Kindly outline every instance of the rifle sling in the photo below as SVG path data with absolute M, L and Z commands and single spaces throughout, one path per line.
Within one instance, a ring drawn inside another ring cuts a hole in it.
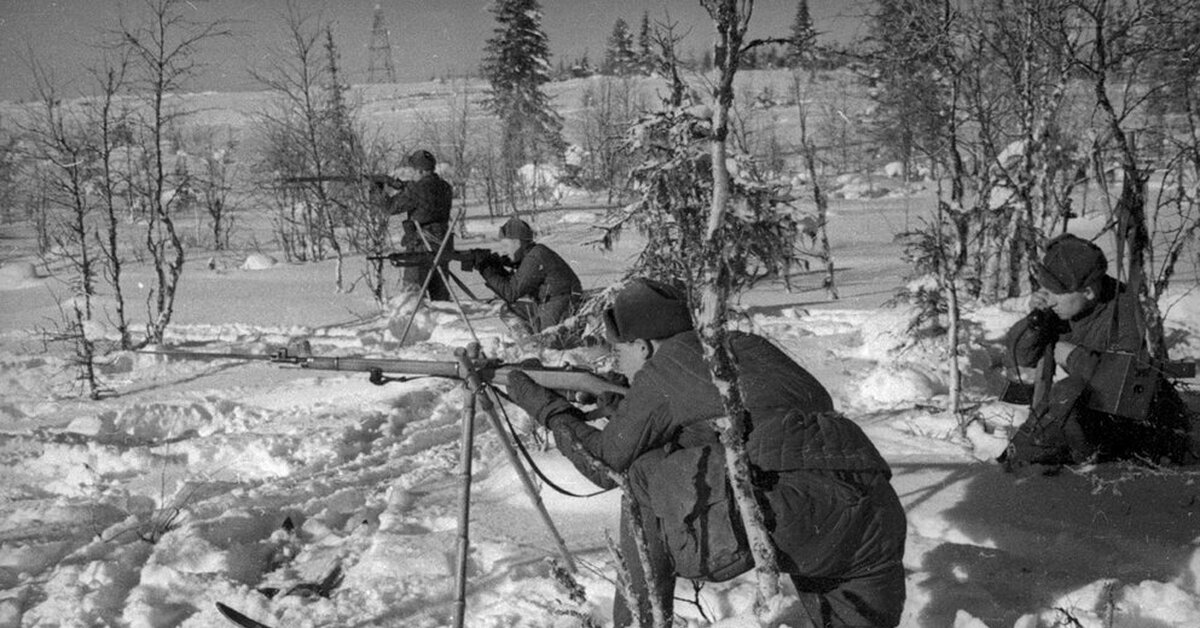
M 502 411 L 512 441 L 516 443 L 519 450 L 529 466 L 542 481 L 558 493 L 571 497 L 586 498 L 602 494 L 612 489 L 599 489 L 593 492 L 584 494 L 576 493 L 561 487 L 552 481 L 540 468 L 535 462 L 520 438 L 507 413 Z M 494 387 L 490 387 L 496 394 L 512 403 L 512 399 L 507 395 Z

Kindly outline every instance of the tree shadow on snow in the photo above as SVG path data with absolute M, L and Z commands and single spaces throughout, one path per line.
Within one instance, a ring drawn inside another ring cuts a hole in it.
M 1196 468 L 1154 472 L 1125 465 L 1102 465 L 1085 473 L 1066 470 L 1054 476 L 1009 474 L 994 464 L 908 464 L 893 464 L 894 482 L 909 514 L 910 548 L 921 547 L 924 560 L 918 576 L 910 582 L 910 601 L 923 600 L 922 609 L 914 619 L 922 626 L 951 626 L 960 608 L 992 627 L 1012 626 L 1022 615 L 1057 608 L 1073 613 L 1105 613 L 1104 600 L 1112 603 L 1118 616 L 1137 611 L 1121 599 L 1121 587 L 1147 581 L 1176 582 L 1188 591 L 1196 589 L 1195 575 L 1189 567 L 1200 511 L 1200 488 L 1195 484 Z M 1112 598 L 1079 590 L 1101 580 L 1115 580 Z M 1167 625 L 1140 617 L 1134 624 L 1142 628 Z

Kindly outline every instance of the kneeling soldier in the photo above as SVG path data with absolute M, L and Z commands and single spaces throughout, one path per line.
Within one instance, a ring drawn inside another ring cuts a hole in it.
M 575 313 L 582 299 L 582 288 L 579 278 L 563 258 L 548 247 L 534 242 L 534 230 L 525 222 L 515 217 L 508 220 L 500 229 L 500 237 L 510 244 L 509 256 L 515 269 L 510 272 L 499 256 L 483 260 L 477 267 L 487 286 L 512 307 L 514 313 L 536 333 L 564 321 Z M 520 301 L 526 297 L 531 301 Z
M 1136 294 L 1107 273 L 1107 258 L 1097 245 L 1066 233 L 1048 242 L 1044 256 L 1034 267 L 1040 288 L 1030 299 L 1031 313 L 1008 330 L 1008 342 L 1017 366 L 1038 366 L 1030 415 L 1011 440 L 1000 460 L 1008 469 L 1030 464 L 1056 465 L 1144 457 L 1156 462 L 1163 458 L 1179 461 L 1189 459 L 1188 410 L 1170 384 L 1151 364 L 1145 345 L 1145 327 Z M 1120 398 L 1125 388 L 1144 397 L 1138 405 L 1130 394 L 1118 403 L 1105 403 L 1106 398 Z M 1062 366 L 1068 376 L 1055 382 L 1056 367 Z M 1143 377 L 1141 383 L 1129 381 L 1129 377 Z
M 640 605 L 636 613 L 649 618 L 649 596 L 656 596 L 670 619 L 676 577 L 720 582 L 748 571 L 754 563 L 726 478 L 724 454 L 712 421 L 726 413 L 709 372 L 684 293 L 662 283 L 639 278 L 621 290 L 603 318 L 619 370 L 633 382 L 603 430 L 591 426 L 577 407 L 518 372 L 509 377 L 509 395 L 533 418 L 553 431 L 558 448 L 581 472 L 599 486 L 612 488 L 614 480 L 590 466 L 579 448 L 617 472 L 626 473 L 649 538 L 650 574 L 639 562 L 631 523 L 622 515 L 620 543 Z M 905 600 L 905 577 L 902 562 L 906 532 L 905 512 L 890 482 L 891 470 L 861 428 L 834 411 L 831 396 L 815 378 L 764 337 L 734 332 L 730 339 L 746 407 L 753 426 L 746 445 L 754 473 L 753 480 L 782 571 L 790 574 L 813 626 L 889 627 L 898 625 Z M 615 627 L 629 626 L 634 620 L 630 602 L 618 594 L 613 609 Z

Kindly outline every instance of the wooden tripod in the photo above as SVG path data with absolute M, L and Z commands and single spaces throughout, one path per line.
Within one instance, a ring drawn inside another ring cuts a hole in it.
M 505 428 L 499 417 L 492 397 L 495 393 L 485 386 L 473 365 L 479 354 L 479 345 L 473 344 L 467 348 L 455 350 L 455 355 L 464 374 L 465 393 L 462 417 L 462 432 L 459 471 L 460 478 L 458 527 L 457 534 L 457 558 L 455 612 L 454 628 L 463 628 L 466 608 L 467 564 L 469 549 L 469 534 L 472 457 L 476 406 L 482 408 L 492 427 L 497 433 L 509 460 L 521 481 L 525 490 L 554 540 L 568 570 L 575 573 L 576 567 L 572 556 L 549 514 L 533 482 L 509 439 L 505 435 Z

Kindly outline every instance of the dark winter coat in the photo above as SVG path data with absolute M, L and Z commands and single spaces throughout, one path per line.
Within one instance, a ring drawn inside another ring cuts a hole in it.
M 840 581 L 869 577 L 889 569 L 899 575 L 906 531 L 905 513 L 890 483 L 890 468 L 859 427 L 834 412 L 830 395 L 815 378 L 764 338 L 748 334 L 734 334 L 732 341 L 743 397 L 753 425 L 746 448 L 755 472 L 754 483 L 766 496 L 768 527 L 779 550 L 782 570 L 808 578 Z M 563 443 L 575 441 L 616 471 L 629 471 L 634 495 L 659 518 L 679 575 L 716 580 L 731 577 L 750 566 L 744 562 L 735 568 L 722 564 L 724 526 L 732 513 L 725 484 L 723 455 L 710 420 L 725 414 L 716 386 L 712 384 L 697 334 L 688 331 L 665 340 L 635 377 L 632 387 L 607 425 L 601 431 L 579 420 L 569 403 L 552 404 L 544 412 L 565 454 L 598 485 L 611 486 L 611 479 L 590 470 L 583 459 Z M 904 596 L 903 576 L 887 584 L 882 604 L 898 619 Z M 736 537 L 741 524 L 732 523 Z
M 574 313 L 582 294 L 582 287 L 579 278 L 566 261 L 547 246 L 530 242 L 516 251 L 513 262 L 518 266 L 511 272 L 498 264 L 481 265 L 480 272 L 487 286 L 506 302 L 515 304 L 519 299 L 528 298 L 534 303 L 528 321 L 535 332 L 560 323 Z
M 1119 370 L 1101 368 L 1106 360 L 1114 359 L 1113 353 L 1133 354 L 1141 361 L 1149 360 L 1144 341 L 1145 327 L 1136 294 L 1110 276 L 1102 280 L 1096 303 L 1090 310 L 1069 321 L 1040 321 L 1034 316 L 1023 318 L 1008 331 L 1007 338 L 1016 365 L 1038 367 L 1030 416 L 1014 437 L 1008 458 L 1013 462 L 1079 463 L 1097 454 L 1103 459 L 1143 456 L 1155 459 L 1163 455 L 1178 460 L 1187 455 L 1187 410 L 1169 382 L 1160 377 L 1150 385 L 1156 386 L 1146 417 L 1118 417 L 1088 407 L 1088 398 L 1096 389 L 1119 390 L 1125 382 L 1111 379 Z M 1042 359 L 1058 340 L 1076 345 L 1062 365 L 1068 376 L 1052 383 L 1054 362 Z
M 401 191 L 389 200 L 389 215 L 405 214 L 407 220 L 417 226 L 432 239 L 436 239 L 432 246 L 436 249 L 449 227 L 453 194 L 450 184 L 435 173 L 431 172 L 410 183 Z
M 1048 345 L 1060 340 L 1077 346 L 1062 366 L 1066 372 L 1084 380 L 1090 380 L 1100 363 L 1103 352 L 1118 352 L 1144 355 L 1144 331 L 1136 295 L 1128 291 L 1125 285 L 1110 277 L 1104 277 L 1096 304 L 1092 309 L 1069 321 L 1056 321 L 1053 326 L 1037 325 L 1028 317 L 1019 321 L 1008 331 L 1008 343 L 1011 348 L 1013 358 L 1018 365 L 1029 367 L 1038 365 Z M 1045 394 L 1042 378 L 1038 377 L 1035 383 L 1035 407 Z
M 388 211 L 390 215 L 405 214 L 404 232 L 401 242 L 406 251 L 414 252 L 438 251 L 447 235 L 451 216 L 452 190 L 451 185 L 435 173 L 430 172 L 405 186 L 403 190 L 388 200 Z M 427 262 L 405 267 L 403 276 L 406 284 L 413 287 L 419 287 L 428 280 L 428 296 L 433 301 L 451 301 L 449 289 L 442 277 L 449 269 L 447 260 L 439 264 L 441 272 L 435 272 L 432 264 Z M 452 234 L 446 242 L 445 250 L 454 250 L 454 242 Z

